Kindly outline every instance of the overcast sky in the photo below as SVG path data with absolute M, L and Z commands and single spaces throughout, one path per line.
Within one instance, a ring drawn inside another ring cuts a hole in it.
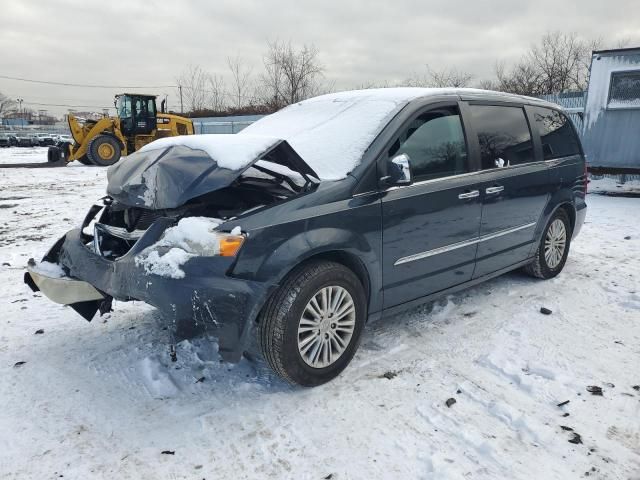
M 210 72 L 228 76 L 226 57 L 238 54 L 253 66 L 256 76 L 262 69 L 262 57 L 268 40 L 291 40 L 294 45 L 313 44 L 318 48 L 327 79 L 341 90 L 370 82 L 398 81 L 424 70 L 425 63 L 436 69 L 454 67 L 474 74 L 477 79 L 491 78 L 495 60 L 514 61 L 548 30 L 566 30 L 590 38 L 600 37 L 611 46 L 623 38 L 640 46 L 640 0 L 527 0 L 399 0 L 389 1 L 343 0 L 298 1 L 240 0 L 191 1 L 129 0 L 88 1 L 64 0 L 1 0 L 0 55 L 0 75 L 68 83 L 155 86 L 175 84 L 180 72 L 189 64 L 199 65 Z M 116 89 L 97 89 L 50 86 L 0 79 L 0 92 L 33 103 L 84 105 L 111 106 Z M 172 89 L 148 88 L 149 93 L 168 94 L 175 109 L 176 94 Z M 35 109 L 46 108 L 58 115 L 67 108 L 30 106 Z

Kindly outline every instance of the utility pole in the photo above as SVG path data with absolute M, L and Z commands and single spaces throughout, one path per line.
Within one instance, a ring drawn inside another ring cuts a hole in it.
M 181 114 L 184 113 L 183 108 L 183 101 L 182 86 L 180 85 L 178 86 L 179 90 L 180 98 Z
M 22 104 L 24 100 L 21 98 L 17 98 L 16 101 L 17 101 L 19 105 L 19 109 L 18 109 L 21 119 L 22 129 L 24 129 L 24 114 L 20 112 L 22 112 Z

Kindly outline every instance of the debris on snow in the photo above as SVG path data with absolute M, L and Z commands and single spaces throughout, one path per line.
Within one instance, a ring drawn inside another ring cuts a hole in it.
M 600 396 L 604 395 L 603 394 L 603 391 L 601 387 L 597 386 L 587 386 L 586 389 L 589 392 L 593 395 Z
M 448 398 L 445 403 L 448 408 L 449 408 L 457 402 L 455 398 Z
M 582 441 L 581 435 L 575 432 L 572 433 L 572 438 L 569 439 L 568 442 L 574 444 L 580 444 L 584 443 Z
M 44 334 L 44 329 L 39 329 L 35 331 L 34 334 Z
M 540 309 L 540 313 L 545 314 L 543 315 L 548 315 L 552 314 L 552 310 L 549 309 L 545 307 L 541 307 Z
M 385 378 L 389 380 L 393 379 L 394 378 L 398 375 L 398 372 L 394 371 L 388 371 L 378 377 L 381 378 Z
M 167 450 L 163 450 L 161 453 L 161 454 L 168 455 L 175 455 L 175 451 Z
M 567 400 L 557 404 L 558 407 L 561 407 L 566 405 L 570 403 L 570 400 Z

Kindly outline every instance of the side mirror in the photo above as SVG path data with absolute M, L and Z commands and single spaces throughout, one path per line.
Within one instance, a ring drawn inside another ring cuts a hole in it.
M 407 185 L 412 184 L 412 179 L 410 165 L 410 159 L 408 155 L 403 153 L 392 158 L 389 162 L 387 167 L 388 175 L 380 179 L 382 183 L 388 186 Z

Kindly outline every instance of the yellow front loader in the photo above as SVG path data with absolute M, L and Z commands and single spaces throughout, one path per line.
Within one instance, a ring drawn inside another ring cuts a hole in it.
M 99 120 L 80 120 L 72 114 L 68 114 L 68 122 L 74 142 L 48 148 L 48 160 L 50 164 L 64 164 L 77 160 L 88 165 L 108 166 L 117 162 L 120 158 L 133 152 L 156 139 L 173 136 L 194 134 L 193 124 L 190 119 L 162 112 L 158 113 L 156 109 L 156 95 L 122 94 L 116 96 L 117 117 L 105 117 Z

